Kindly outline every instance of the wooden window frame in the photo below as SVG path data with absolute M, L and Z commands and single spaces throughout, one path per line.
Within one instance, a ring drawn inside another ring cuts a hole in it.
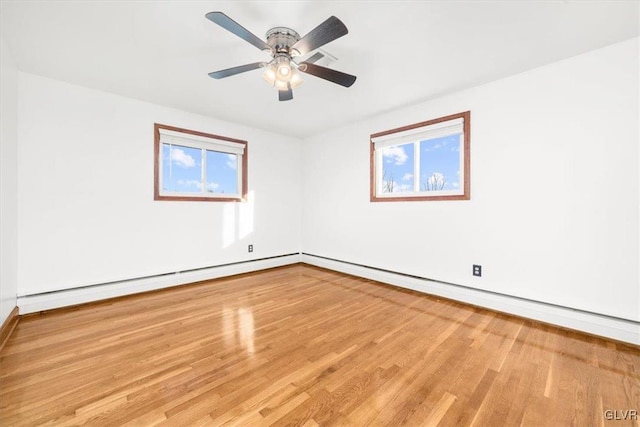
M 377 202 L 440 201 L 470 200 L 470 111 L 458 113 L 401 127 L 383 131 L 370 135 L 370 202 Z M 455 195 L 436 195 L 432 196 L 424 195 L 417 195 L 407 196 L 397 192 L 398 196 L 377 196 L 376 151 L 373 139 L 375 138 L 403 132 L 461 118 L 463 121 L 463 168 L 464 172 L 463 194 Z
M 248 142 L 243 140 L 187 129 L 162 124 L 154 123 L 154 200 L 165 201 L 226 202 L 242 202 L 247 200 L 248 186 L 247 176 L 248 174 Z M 183 195 L 168 195 L 160 193 L 160 163 L 161 158 L 160 141 L 160 129 L 163 129 L 176 132 L 224 141 L 226 141 L 244 145 L 244 151 L 241 157 L 241 191 L 239 197 L 202 196 L 202 195 L 187 196 Z

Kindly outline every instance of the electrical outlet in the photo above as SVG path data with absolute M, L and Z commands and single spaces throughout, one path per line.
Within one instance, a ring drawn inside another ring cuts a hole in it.
M 251 244 L 249 245 L 248 246 L 248 252 L 251 252 L 249 253 L 253 252 L 253 245 Z
M 476 276 L 481 277 L 482 275 L 482 266 L 480 265 L 473 265 L 473 275 Z

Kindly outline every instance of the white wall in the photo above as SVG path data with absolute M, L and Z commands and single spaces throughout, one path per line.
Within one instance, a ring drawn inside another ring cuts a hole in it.
M 10 313 L 16 306 L 17 284 L 17 173 L 18 168 L 17 147 L 17 108 L 18 74 L 16 66 L 4 40 L 0 38 L 0 183 L 0 325 L 4 322 Z
M 303 150 L 303 252 L 371 266 L 636 321 L 640 320 L 639 261 L 639 178 L 638 39 L 636 38 L 495 82 L 388 113 L 306 139 Z M 466 110 L 471 110 L 471 201 L 369 203 L 369 134 Z M 471 275 L 471 264 L 483 265 L 483 278 L 476 278 Z
M 18 252 L 19 296 L 94 284 L 299 252 L 300 238 L 300 141 L 247 127 L 19 72 L 18 158 L 19 232 Z M 153 201 L 153 126 L 154 122 L 247 140 L 249 167 L 248 184 L 250 201 L 245 203 L 184 202 Z M 249 255 L 247 247 L 251 242 L 256 250 Z

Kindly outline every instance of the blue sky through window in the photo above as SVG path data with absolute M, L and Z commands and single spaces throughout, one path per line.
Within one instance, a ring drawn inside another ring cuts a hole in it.
M 449 190 L 458 190 L 460 186 L 460 151 L 461 139 L 460 135 L 450 135 L 443 137 L 421 141 L 419 145 L 420 153 L 420 182 L 419 180 L 420 191 Z
M 239 192 L 237 186 L 237 155 L 233 154 L 217 152 L 208 150 L 206 152 L 206 173 L 207 191 L 211 192 L 229 194 L 236 194 Z
M 203 193 L 203 168 L 202 149 L 176 145 L 162 144 L 162 187 L 163 191 L 182 193 Z M 205 172 L 206 192 L 211 193 L 238 194 L 237 171 L 237 155 L 206 150 L 206 168 Z
M 400 145 L 385 147 L 382 149 L 383 159 L 383 193 L 414 192 L 414 143 L 409 143 Z
M 200 193 L 202 190 L 201 167 L 202 159 L 202 153 L 200 149 L 176 145 L 162 144 L 163 178 L 162 176 L 163 190 L 172 192 L 189 193 Z
M 418 180 L 418 191 L 458 191 L 460 186 L 460 159 L 461 139 L 460 135 L 449 135 L 441 137 L 418 142 L 420 176 Z M 383 168 L 382 189 L 383 193 L 392 193 L 413 192 L 415 184 L 415 169 L 414 165 L 415 143 L 410 143 L 382 148 Z

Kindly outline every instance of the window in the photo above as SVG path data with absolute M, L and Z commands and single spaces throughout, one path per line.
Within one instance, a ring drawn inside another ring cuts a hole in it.
M 247 188 L 247 142 L 240 140 L 158 124 L 154 124 L 155 135 L 154 146 L 155 168 L 155 200 L 208 201 L 242 201 L 246 198 Z
M 370 143 L 371 179 L 371 202 L 396 201 L 458 200 L 470 200 L 470 111 L 462 113 L 456 114 L 378 133 L 371 135 Z

